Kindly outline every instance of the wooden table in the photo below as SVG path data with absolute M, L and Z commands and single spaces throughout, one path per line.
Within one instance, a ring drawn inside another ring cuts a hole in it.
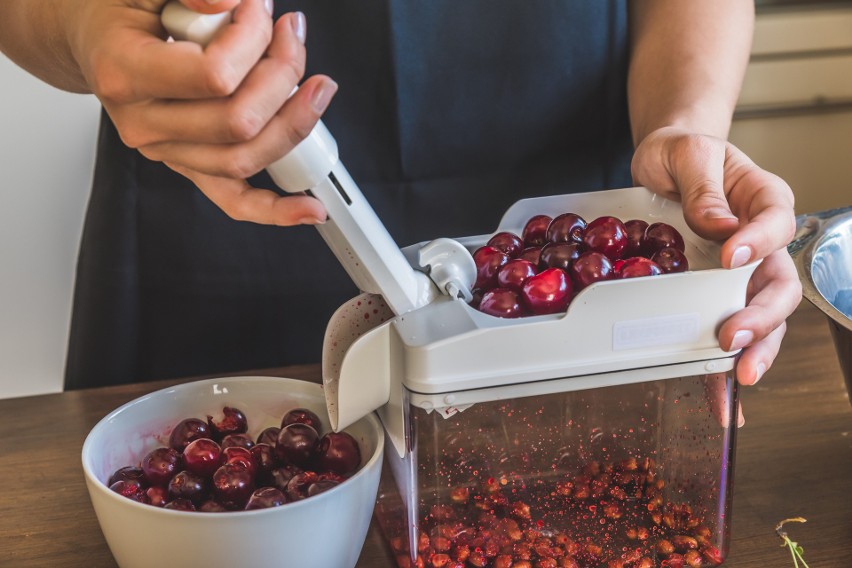
M 789 517 L 804 516 L 808 524 L 788 526 L 792 538 L 803 544 L 810 568 L 852 568 L 852 411 L 823 315 L 805 302 L 789 320 L 789 330 L 781 355 L 759 385 L 743 392 L 746 423 L 738 438 L 731 553 L 725 565 L 738 568 L 792 567 L 791 558 L 774 533 L 775 523 Z M 103 538 L 86 491 L 79 456 L 86 433 L 110 410 L 143 394 L 178 381 L 132 385 L 0 401 L 0 567 L 29 568 L 116 567 Z M 358 564 L 360 568 L 390 567 L 394 564 L 374 522 Z M 280 374 L 299 379 L 317 380 L 317 366 L 284 368 Z

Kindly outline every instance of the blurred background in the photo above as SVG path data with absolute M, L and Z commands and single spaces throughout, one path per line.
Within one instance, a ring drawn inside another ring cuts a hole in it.
M 0 54 L 0 76 L 4 104 L 0 108 L 0 171 L 5 179 L 0 206 L 0 340 L 0 398 L 61 391 L 76 257 L 89 188 L 100 107 L 94 97 L 68 94 L 39 83 Z M 761 166 L 783 177 L 795 191 L 798 214 L 852 204 L 852 1 L 757 0 L 758 15 L 752 55 L 730 139 Z

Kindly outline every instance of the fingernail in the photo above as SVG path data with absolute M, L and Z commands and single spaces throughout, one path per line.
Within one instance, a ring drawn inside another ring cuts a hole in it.
M 741 349 L 751 343 L 753 336 L 753 332 L 746 330 L 740 330 L 735 333 L 731 345 L 728 351 L 735 351 Z
M 274 0 L 265 0 L 264 6 L 268 14 L 272 15 L 274 11 Z
M 308 217 L 299 218 L 298 222 L 299 224 L 308 225 L 314 225 L 323 224 L 326 220 L 317 218 L 317 217 L 310 216 Z
M 329 79 L 327 79 L 317 87 L 313 94 L 311 102 L 312 106 L 317 113 L 321 113 L 324 112 L 338 88 L 337 83 Z
M 750 261 L 752 253 L 750 247 L 746 246 L 741 246 L 734 250 L 731 260 L 731 268 L 737 268 L 746 264 Z
M 743 414 L 739 412 L 738 417 L 738 428 L 739 428 L 743 427 L 745 423 L 745 419 Z
M 759 382 L 766 370 L 766 366 L 763 362 L 759 362 L 757 366 L 756 371 L 754 383 L 755 385 L 758 381 Z
M 305 16 L 302 12 L 298 11 L 293 14 L 291 21 L 292 27 L 295 34 L 300 43 L 304 44 L 306 39 L 306 21 Z

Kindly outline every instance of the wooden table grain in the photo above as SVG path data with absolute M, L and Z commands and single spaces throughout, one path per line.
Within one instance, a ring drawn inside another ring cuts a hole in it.
M 733 510 L 732 545 L 726 567 L 745 568 L 792 567 L 791 558 L 774 533 L 775 524 L 786 517 L 803 516 L 809 523 L 789 526 L 791 537 L 803 545 L 810 568 L 852 568 L 852 411 L 823 314 L 804 302 L 790 319 L 787 337 L 777 362 L 757 386 L 743 390 L 746 425 L 738 433 Z M 79 454 L 86 434 L 108 411 L 145 393 L 181 381 L 169 381 L 88 390 L 0 401 L 0 567 L 29 568 L 111 568 L 116 566 L 101 533 L 85 487 Z M 386 568 L 395 564 L 374 522 L 358 563 L 358 568 Z M 315 366 L 302 366 L 264 373 L 316 381 L 320 370 Z

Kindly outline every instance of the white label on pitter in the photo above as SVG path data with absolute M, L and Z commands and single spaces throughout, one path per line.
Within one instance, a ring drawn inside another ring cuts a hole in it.
M 682 314 L 616 322 L 613 327 L 613 351 L 642 348 L 663 345 L 689 343 L 696 341 L 699 335 L 699 313 Z

